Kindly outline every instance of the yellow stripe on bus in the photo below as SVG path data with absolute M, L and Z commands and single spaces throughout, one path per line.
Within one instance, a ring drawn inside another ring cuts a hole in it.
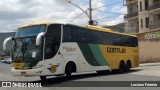
M 136 57 L 135 59 L 136 55 L 138 58 L 138 48 L 136 47 L 126 47 L 118 46 L 104 45 L 99 45 L 101 51 L 107 63 L 108 63 L 110 68 L 113 69 L 119 69 L 119 64 L 122 59 L 126 64 L 127 60 L 130 60 L 132 64 L 132 67 L 136 67 L 137 65 L 137 61 L 138 61 Z
M 25 64 L 26 63 L 17 63 L 13 62 L 11 63 L 12 67 L 13 67 L 17 69 L 23 69 Z

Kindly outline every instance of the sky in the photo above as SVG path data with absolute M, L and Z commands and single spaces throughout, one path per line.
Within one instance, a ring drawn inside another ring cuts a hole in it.
M 68 23 L 80 25 L 85 25 L 87 24 L 89 19 L 88 19 L 87 15 L 83 13 L 83 11 L 76 7 L 72 5 L 67 2 L 68 0 L 0 0 L 0 32 L 12 32 L 16 30 L 19 26 L 30 23 L 42 21 L 50 21 Z M 116 24 L 124 22 L 123 16 L 127 13 L 127 11 L 125 6 L 123 6 L 123 0 L 92 0 L 93 18 L 93 20 L 97 21 L 99 26 L 106 25 L 116 25 Z M 89 7 L 88 4 L 89 0 L 70 0 L 73 3 L 77 5 L 86 11 Z M 121 3 L 115 4 L 113 4 L 118 2 L 122 2 Z M 94 9 L 96 8 L 101 7 L 103 8 Z M 113 13 L 108 13 L 108 12 L 112 12 Z M 103 7 L 101 6 L 105 6 L 107 7 Z M 80 16 L 77 18 L 75 17 Z

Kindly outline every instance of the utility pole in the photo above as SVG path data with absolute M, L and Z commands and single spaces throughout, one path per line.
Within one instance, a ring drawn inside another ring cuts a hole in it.
M 91 0 L 89 0 L 89 25 L 93 25 L 94 21 L 93 23 L 92 16 L 92 4 Z
M 66 1 L 69 3 L 74 6 L 78 8 L 86 14 L 88 18 L 90 17 L 88 13 L 86 13 L 88 12 L 84 10 L 79 6 L 75 4 L 70 1 Z
M 92 19 L 92 4 L 91 0 L 89 0 L 89 12 L 86 11 L 82 9 L 82 8 L 75 4 L 70 1 L 66 1 L 69 3 L 83 11 L 87 16 L 89 19 L 88 25 L 89 24 L 90 25 L 94 25 L 94 21 Z

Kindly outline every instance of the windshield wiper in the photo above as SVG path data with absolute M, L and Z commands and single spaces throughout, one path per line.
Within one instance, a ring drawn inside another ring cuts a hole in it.
M 22 49 L 23 61 L 25 58 L 25 53 L 27 56 L 28 52 L 27 47 L 27 42 L 24 42 L 22 48 Z
M 25 42 L 25 38 L 22 43 L 22 46 L 15 59 L 16 62 L 16 60 L 21 52 L 22 52 L 23 57 L 23 61 L 25 56 L 26 50 L 28 52 L 27 48 L 26 47 L 27 42 Z

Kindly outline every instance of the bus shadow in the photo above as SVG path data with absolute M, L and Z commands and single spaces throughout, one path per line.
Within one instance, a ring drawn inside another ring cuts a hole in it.
M 75 80 L 78 80 L 87 78 L 91 78 L 104 76 L 117 75 L 123 74 L 127 74 L 139 71 L 141 71 L 141 69 L 136 69 L 132 70 L 128 72 L 124 73 L 112 72 L 107 72 L 102 74 L 94 73 L 80 74 L 76 75 L 72 75 L 70 79 L 69 79 L 64 76 L 60 76 L 56 77 L 48 78 L 44 81 L 39 80 L 35 81 L 30 82 L 32 83 L 41 83 L 43 87 L 53 86 L 57 86 L 57 85 L 66 83 L 67 81 L 67 83 L 71 82 Z

